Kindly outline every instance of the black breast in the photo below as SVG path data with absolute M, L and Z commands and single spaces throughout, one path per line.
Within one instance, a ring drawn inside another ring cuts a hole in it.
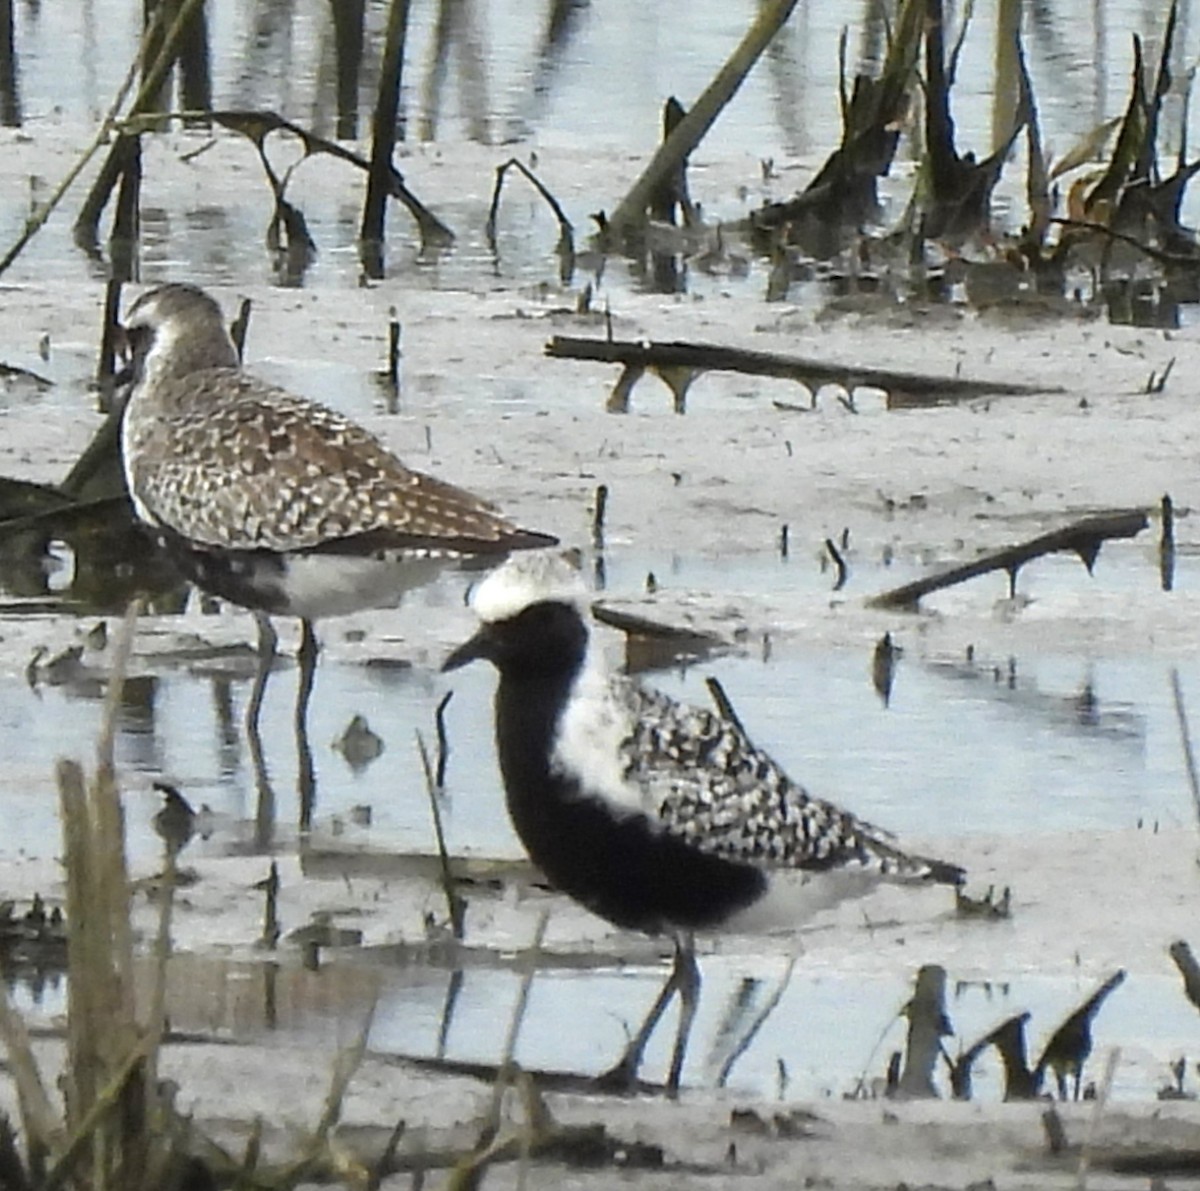
M 613 924 L 652 933 L 672 928 L 702 928 L 717 925 L 732 913 L 756 901 L 766 890 L 766 878 L 759 869 L 699 851 L 660 830 L 645 814 L 623 811 L 585 792 L 586 774 L 580 779 L 552 770 L 549 761 L 557 721 L 569 692 L 570 678 L 517 681 L 502 677 L 496 696 L 497 745 L 511 819 L 528 853 L 554 886 Z

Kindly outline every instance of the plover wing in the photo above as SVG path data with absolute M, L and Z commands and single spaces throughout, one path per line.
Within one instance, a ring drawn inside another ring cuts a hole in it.
M 198 544 L 229 549 L 288 551 L 309 550 L 346 539 L 365 538 L 365 548 L 437 549 L 448 554 L 509 548 L 522 533 L 489 503 L 453 485 L 405 467 L 372 434 L 337 412 L 232 369 L 220 368 L 159 380 L 157 385 L 190 390 L 170 397 L 176 413 L 139 422 L 133 451 L 127 451 L 132 493 L 143 516 Z
M 664 829 L 702 851 L 763 868 L 810 870 L 854 869 L 897 880 L 956 880 L 957 866 L 908 855 L 893 843 L 888 833 L 825 800 L 815 797 L 790 778 L 772 757 L 754 745 L 739 727 L 710 710 L 681 703 L 627 678 L 613 678 L 613 695 L 628 712 L 629 731 L 620 745 L 624 779 L 642 792 L 643 805 Z

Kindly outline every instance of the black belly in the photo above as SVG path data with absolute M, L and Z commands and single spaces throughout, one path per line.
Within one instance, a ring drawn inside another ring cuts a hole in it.
M 767 876 L 755 867 L 699 851 L 681 839 L 665 833 L 644 814 L 625 811 L 580 791 L 580 785 L 550 768 L 548 759 L 555 724 L 565 693 L 562 683 L 509 683 L 502 679 L 496 698 L 497 744 L 510 818 L 530 857 L 555 887 L 617 926 L 655 933 L 666 930 L 713 927 L 765 894 Z
M 702 852 L 659 830 L 642 813 L 617 814 L 607 805 L 592 798 L 580 797 L 560 782 L 555 787 L 508 794 L 509 811 L 517 831 L 531 857 L 555 887 L 617 926 L 653 933 L 673 929 L 699 929 L 717 926 L 732 914 L 756 901 L 766 892 L 766 876 L 756 868 Z

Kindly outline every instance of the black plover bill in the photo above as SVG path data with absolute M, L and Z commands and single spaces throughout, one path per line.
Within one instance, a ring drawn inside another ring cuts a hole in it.
M 686 705 L 605 668 L 599 648 L 591 644 L 586 596 L 578 573 L 554 551 L 512 557 L 478 583 L 470 601 L 482 625 L 444 661 L 444 671 L 486 658 L 500 673 L 494 703 L 496 747 L 511 820 L 530 857 L 556 888 L 618 927 L 672 935 L 677 945 L 674 969 L 654 1007 L 619 1063 L 604 1077 L 610 1084 L 634 1084 L 646 1042 L 676 990 L 682 1006 L 667 1088 L 677 1090 L 700 981 L 691 936 L 696 930 L 738 932 L 786 929 L 843 900 L 863 895 L 880 882 L 961 884 L 965 873 L 956 865 L 904 852 L 886 833 L 805 790 L 750 741 L 740 726 L 710 710 Z
M 124 323 L 132 386 L 122 418 L 121 445 L 125 478 L 136 512 L 197 586 L 254 612 L 259 624 L 260 668 L 246 717 L 254 725 L 276 639 L 268 617 L 288 614 L 302 620 L 300 715 L 302 719 L 317 653 L 313 620 L 368 608 L 396 606 L 404 593 L 456 564 L 498 562 L 510 552 L 555 544 L 554 537 L 520 528 L 474 494 L 405 466 L 375 436 L 342 414 L 243 372 L 217 302 L 197 286 L 170 283 L 145 292 L 131 305 Z

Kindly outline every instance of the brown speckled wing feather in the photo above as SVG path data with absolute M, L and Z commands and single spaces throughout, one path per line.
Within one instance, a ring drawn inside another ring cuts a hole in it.
M 393 534 L 399 544 L 426 538 L 440 539 L 444 549 L 460 539 L 465 550 L 503 549 L 523 534 L 484 501 L 452 485 L 404 467 L 374 436 L 334 411 L 232 370 L 214 369 L 163 382 L 177 391 L 169 394 L 171 413 L 140 425 L 132 479 L 139 499 L 158 521 L 197 543 L 240 549 L 300 550 L 317 548 L 339 539 L 368 535 L 382 547 Z

